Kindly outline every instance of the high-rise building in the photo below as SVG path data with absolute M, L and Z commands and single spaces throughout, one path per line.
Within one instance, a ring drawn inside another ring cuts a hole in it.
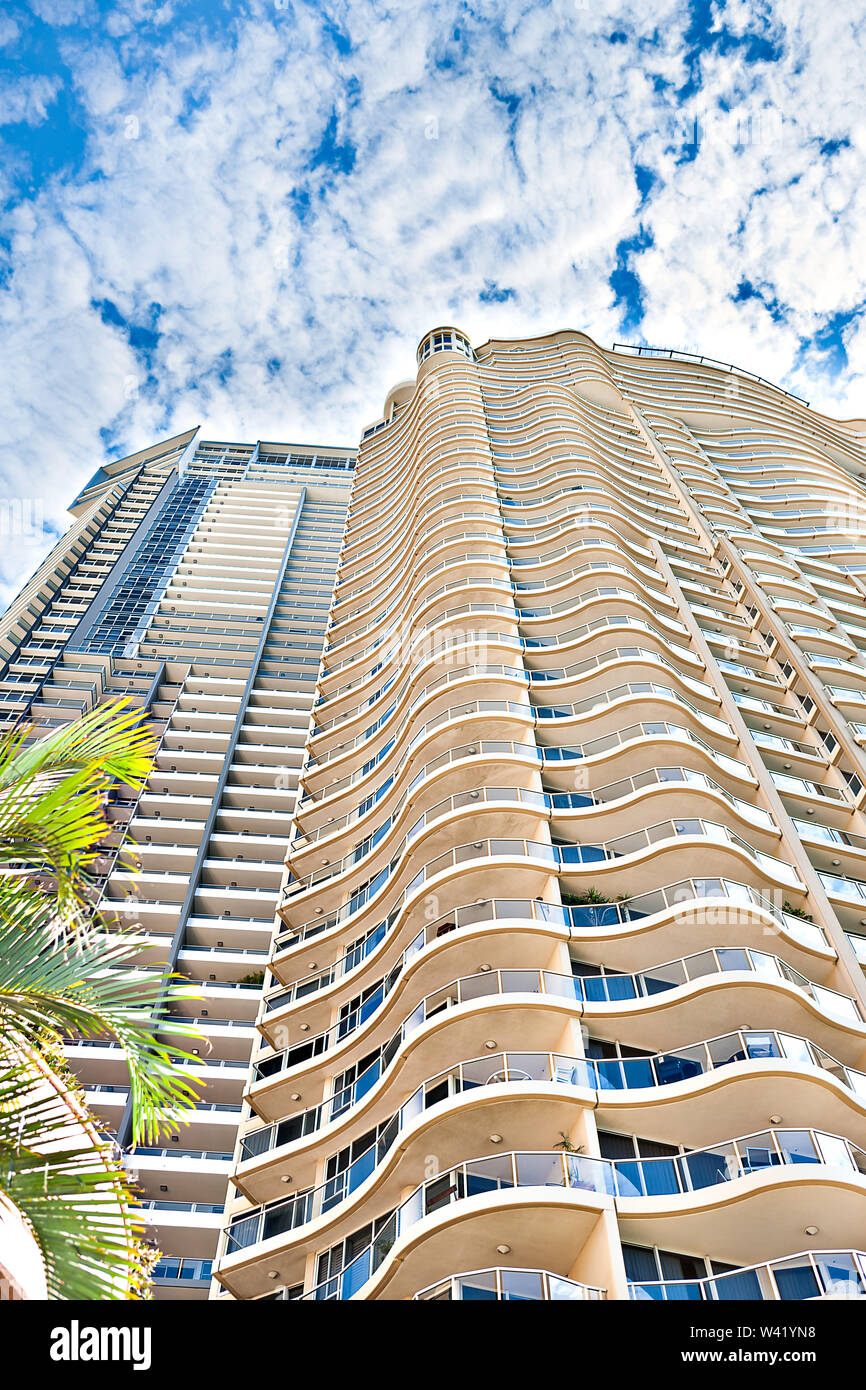
M 453 1299 L 804 1298 L 866 1290 L 866 764 L 866 421 L 834 421 L 761 378 L 702 358 L 645 348 L 604 351 L 577 331 L 478 346 L 446 327 L 421 340 L 415 379 L 397 385 L 362 438 L 300 786 L 258 1026 L 266 1045 L 255 1053 L 212 1296 L 245 1299 Z M 225 845 L 224 873 L 236 875 L 235 843 Z
M 11 606 L 0 627 L 0 708 L 5 725 L 24 717 L 43 729 L 70 721 L 111 696 L 126 695 L 146 710 L 160 741 L 153 771 L 140 797 L 119 786 L 106 810 L 110 826 L 97 885 L 106 924 L 140 929 L 142 970 L 172 969 L 193 981 L 201 997 L 174 1007 L 196 1017 L 201 1061 L 187 1069 L 204 1085 L 190 1125 L 165 1132 L 155 1147 L 132 1149 L 127 1074 L 121 1047 L 83 1039 L 69 1044 L 66 1053 L 98 1122 L 117 1136 L 141 1190 L 147 1233 L 164 1254 L 155 1271 L 156 1297 L 206 1298 L 218 1235 L 272 933 L 299 767 L 310 715 L 349 493 L 355 451 L 259 442 L 256 446 L 202 441 L 195 430 L 100 469 L 72 504 L 74 523 Z
M 866 1293 L 866 421 L 834 421 L 761 378 L 703 357 L 624 345 L 607 352 L 576 331 L 474 347 L 458 329 L 437 329 L 420 342 L 415 379 L 397 385 L 355 449 L 204 442 L 194 430 L 100 469 L 72 504 L 73 524 L 0 621 L 1 718 L 55 726 L 120 693 L 140 702 L 160 739 L 155 765 L 142 796 L 114 795 L 99 889 L 107 926 L 140 924 L 143 971 L 167 963 L 196 984 L 202 1094 L 188 1127 L 167 1130 L 153 1149 L 133 1148 L 122 1049 L 78 1040 L 67 1051 L 96 1117 L 127 1150 L 159 1260 L 156 1297 L 268 1299 L 793 1299 Z

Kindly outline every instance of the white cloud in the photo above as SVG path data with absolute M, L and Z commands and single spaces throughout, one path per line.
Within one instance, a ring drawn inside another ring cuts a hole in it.
M 55 97 L 60 85 L 59 79 L 41 75 L 34 75 L 3 81 L 0 85 L 0 126 L 23 122 L 33 126 L 45 120 L 50 105 Z
M 509 0 L 474 11 L 449 0 L 392 0 L 382 6 L 344 0 L 332 12 L 352 47 L 347 55 L 308 7 L 237 6 L 230 30 L 181 28 L 185 7 L 129 1 L 114 7 L 108 30 L 59 30 L 60 47 L 88 122 L 88 154 L 77 180 L 52 180 L 10 215 L 12 279 L 0 303 L 6 487 L 50 496 L 51 518 L 104 457 L 103 427 L 130 450 L 199 421 L 214 437 L 354 442 L 394 380 L 412 374 L 416 339 L 434 322 L 457 322 L 475 338 L 576 326 L 607 344 L 620 335 L 621 312 L 609 283 L 618 244 L 645 232 L 646 246 L 631 257 L 642 288 L 647 340 L 702 350 L 781 379 L 847 414 L 860 414 L 866 343 L 860 324 L 846 329 L 851 371 L 836 381 L 821 354 L 803 349 L 830 315 L 866 300 L 866 269 L 857 248 L 863 220 L 863 126 L 857 105 L 864 46 L 855 0 L 817 8 L 800 0 L 779 0 L 772 11 L 777 63 L 747 62 L 733 41 L 704 53 L 700 91 L 679 103 L 673 94 L 687 79 L 686 0 L 531 3 Z M 149 362 L 91 304 L 107 300 L 131 323 L 156 327 L 160 337 Z M 762 8 L 739 0 L 714 15 L 737 38 L 756 31 Z M 338 160 L 311 166 L 333 115 Z M 757 298 L 733 300 L 745 280 L 782 306 L 776 318 Z M 655 181 L 642 205 L 634 165 L 650 170 Z M 481 301 L 489 285 L 513 294 L 501 303 Z M 847 139 L 851 146 L 822 158 L 822 143 Z M 702 134 L 697 152 L 687 149 L 696 118 Z
M 53 26 L 68 26 L 73 25 L 86 18 L 94 19 L 96 12 L 96 7 L 92 0 L 29 0 L 29 5 L 34 14 L 40 19 Z
M 16 40 L 21 32 L 19 25 L 12 16 L 8 15 L 0 15 L 0 48 L 8 46 Z

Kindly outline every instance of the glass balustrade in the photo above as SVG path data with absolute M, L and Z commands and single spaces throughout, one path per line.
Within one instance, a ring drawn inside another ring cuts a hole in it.
M 670 1157 L 613 1161 L 566 1152 L 524 1151 L 465 1161 L 420 1185 L 390 1215 L 377 1220 L 378 1232 L 343 1270 L 301 1295 L 306 1300 L 348 1299 L 358 1292 L 384 1262 L 397 1241 L 422 1220 L 438 1215 L 457 1203 L 524 1187 L 564 1189 L 624 1199 L 682 1196 L 791 1165 L 819 1165 L 836 1173 L 866 1177 L 866 1152 L 844 1138 L 813 1129 L 770 1129 Z M 226 1254 L 237 1252 L 305 1225 L 305 1202 L 312 1194 L 301 1194 L 297 1200 L 235 1221 L 227 1230 Z M 277 1230 L 266 1224 L 276 1214 Z
M 488 858 L 524 859 L 548 867 L 551 874 L 567 873 L 570 866 L 614 860 L 621 856 L 609 846 L 556 846 L 537 841 L 505 837 L 481 840 L 455 847 L 422 867 L 402 891 L 385 922 L 391 924 L 422 886 L 449 869 Z M 353 893 L 346 903 L 319 920 L 278 935 L 274 947 L 279 950 L 340 926 L 367 905 L 386 884 L 400 861 L 397 857 Z M 789 865 L 761 854 L 724 827 L 705 822 L 700 830 L 684 829 L 678 832 L 675 826 L 701 826 L 701 821 L 670 823 L 670 833 L 659 833 L 659 841 L 644 840 L 646 845 L 666 839 L 675 840 L 685 835 L 694 835 L 722 844 L 738 844 L 758 866 L 781 881 L 797 888 L 803 887 Z M 821 929 L 802 919 L 769 906 L 769 900 L 746 885 L 738 885 L 750 901 L 767 907 L 789 934 L 828 950 Z M 609 914 L 602 918 L 586 916 L 586 924 L 604 925 L 648 915 L 634 900 L 635 911 L 625 917 Z M 283 890 L 277 910 L 285 910 L 292 906 L 292 891 L 290 885 Z M 727 879 L 690 880 L 689 882 L 731 884 Z M 639 895 L 641 900 L 651 900 L 652 892 L 667 893 L 667 888 Z M 712 896 L 714 889 L 698 891 L 698 896 Z M 718 890 L 722 896 L 736 897 L 724 887 Z M 661 902 L 658 911 L 668 903 Z M 581 925 L 578 918 L 572 924 Z
M 210 1281 L 212 1271 L 213 1261 L 204 1259 L 176 1258 L 163 1256 L 155 1264 L 151 1275 L 155 1282 L 176 1282 L 181 1283 Z
M 629 1285 L 630 1297 L 635 1300 L 679 1301 L 773 1300 L 796 1301 L 827 1297 L 846 1299 L 866 1296 L 866 1253 L 856 1250 L 807 1252 L 697 1280 L 634 1282 Z
M 752 948 L 712 948 L 632 974 L 567 975 L 537 969 L 493 970 L 455 980 L 422 999 L 382 1050 L 381 1059 L 391 1059 L 402 1042 L 433 1016 L 462 1003 L 491 995 L 516 993 L 545 994 L 586 1004 L 612 1004 L 648 998 L 706 977 L 731 973 L 752 973 L 769 982 L 792 984 L 829 1016 L 859 1028 L 863 1021 L 857 1001 L 825 986 L 815 984 L 778 957 Z M 268 1056 L 254 1066 L 254 1082 L 271 1079 L 335 1048 L 364 1026 L 386 1000 L 399 972 L 395 972 L 377 985 L 360 1004 L 348 1011 L 337 1023 L 315 1037 Z M 421 949 L 421 934 L 413 945 Z
M 552 860 L 563 871 L 571 866 L 612 860 L 639 853 L 653 845 L 687 836 L 700 837 L 721 845 L 732 845 L 742 851 L 771 877 L 803 892 L 804 886 L 793 867 L 786 862 L 758 850 L 725 826 L 696 817 L 667 820 L 598 844 L 554 844 Z M 369 883 L 355 891 L 347 904 L 339 910 L 347 916 L 356 911 L 387 883 L 393 873 L 402 868 L 405 852 L 420 832 L 434 822 L 459 809 L 476 809 L 483 805 L 512 805 L 546 813 L 551 809 L 550 798 L 543 793 L 510 787 L 485 787 L 464 792 L 445 799 L 420 817 L 406 833 L 394 851 L 392 858 Z M 280 906 L 285 906 L 293 896 L 321 886 L 351 869 L 375 846 L 362 842 L 351 854 L 331 865 L 326 865 L 304 878 L 291 880 L 283 888 Z M 526 840 L 513 842 L 524 847 L 514 851 L 492 849 L 499 841 L 474 842 L 473 849 L 489 844 L 491 853 L 518 853 L 528 857 L 550 858 L 547 846 L 540 842 Z M 438 858 L 421 871 L 427 877 L 437 871 Z M 386 825 L 373 838 L 378 842 L 387 831 Z M 450 853 L 459 854 L 466 847 L 459 847 Z
M 685 880 L 613 902 L 592 903 L 571 907 L 535 899 L 488 900 L 455 908 L 441 920 L 441 924 L 470 925 L 479 921 L 503 918 L 528 918 L 559 927 L 582 929 L 624 924 L 675 908 L 685 910 L 692 901 L 708 898 L 729 899 L 734 912 L 738 905 L 746 908 L 757 907 L 771 915 L 782 931 L 814 949 L 826 951 L 828 947 L 822 929 L 804 919 L 780 910 L 772 901 L 750 886 L 725 878 L 703 878 Z M 276 935 L 274 946 L 277 953 L 295 947 L 337 926 L 341 919 L 334 913 L 299 928 L 290 928 Z M 405 893 L 386 918 L 349 949 L 348 955 L 374 934 L 382 932 L 369 950 L 392 929 L 402 914 L 406 900 Z
M 544 1271 L 514 1268 L 494 1268 L 452 1275 L 413 1295 L 413 1301 L 566 1301 L 601 1300 L 605 1297 L 603 1289 Z
M 609 1058 L 578 1057 L 546 1052 L 514 1051 L 490 1054 L 457 1064 L 422 1083 L 383 1128 L 383 1135 L 331 1182 L 328 1194 L 338 1200 L 355 1189 L 380 1161 L 398 1136 L 430 1106 L 482 1086 L 535 1083 L 584 1088 L 598 1093 L 656 1088 L 688 1081 L 737 1063 L 786 1061 L 812 1067 L 833 1077 L 866 1106 L 866 1074 L 847 1066 L 805 1038 L 773 1030 L 739 1030 L 665 1053 Z M 241 1162 L 257 1158 L 314 1131 L 351 1108 L 370 1088 L 364 1072 L 352 1086 L 342 1088 L 320 1106 L 252 1132 L 241 1142 Z

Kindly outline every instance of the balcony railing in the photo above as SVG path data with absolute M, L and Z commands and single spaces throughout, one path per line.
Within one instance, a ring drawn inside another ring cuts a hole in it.
M 261 1240 L 279 1229 L 293 1229 L 329 1211 L 356 1191 L 374 1172 L 401 1135 L 426 1110 L 445 1099 L 493 1085 L 548 1084 L 594 1090 L 599 1104 L 606 1092 L 661 1087 L 697 1077 L 741 1061 L 788 1061 L 812 1066 L 833 1076 L 861 1101 L 866 1104 L 866 1075 L 845 1066 L 807 1040 L 771 1031 L 738 1031 L 672 1052 L 653 1056 L 595 1059 L 540 1052 L 510 1052 L 483 1056 L 457 1065 L 422 1083 L 403 1105 L 380 1130 L 377 1140 L 338 1174 L 315 1189 L 293 1195 L 262 1209 Z M 311 1131 L 306 1122 L 314 1113 L 319 1123 L 335 1118 L 343 1108 L 340 1095 L 317 1109 L 252 1133 L 241 1142 L 241 1162 L 261 1156 Z
M 428 1287 L 413 1295 L 413 1301 L 569 1301 L 602 1300 L 606 1290 L 541 1270 L 514 1268 L 492 1268 L 453 1275 Z
M 571 908 L 537 899 L 489 900 L 454 909 L 439 920 L 462 925 L 497 918 L 529 918 L 552 926 L 579 929 L 614 926 L 645 918 L 674 907 L 685 912 L 694 901 L 709 898 L 730 899 L 733 908 L 756 906 L 770 914 L 787 935 L 793 936 L 811 949 L 826 950 L 827 946 L 822 930 L 814 924 L 781 910 L 754 888 L 726 878 L 685 879 L 685 880 L 611 903 L 583 905 Z M 340 919 L 333 913 L 315 922 L 281 932 L 274 940 L 274 953 L 297 946 L 335 927 Z M 403 911 L 404 901 L 403 896 L 393 910 L 346 953 L 347 958 L 355 948 L 367 955 L 390 931 Z M 375 935 L 377 939 L 367 948 L 366 943 Z
M 673 700 L 677 704 L 689 709 L 699 722 L 705 725 L 712 731 L 733 740 L 735 736 L 729 724 L 725 721 L 699 710 L 672 688 L 648 682 L 630 682 L 606 689 L 579 701 L 560 701 L 553 707 L 535 705 L 537 719 L 572 718 L 588 714 L 607 705 L 631 696 L 656 697 Z M 705 686 L 702 693 L 709 699 L 713 698 L 711 687 Z M 655 661 L 668 666 L 672 670 L 677 669 L 659 657 L 654 657 Z
M 766 811 L 734 796 L 712 778 L 693 769 L 677 766 L 650 769 L 635 776 L 622 778 L 591 791 L 568 793 L 545 793 L 545 805 L 553 812 L 585 809 L 623 799 L 649 786 L 678 783 L 715 792 L 742 817 L 769 831 L 775 830 L 772 819 Z M 500 754 L 524 757 L 536 763 L 540 761 L 540 752 L 536 744 L 499 741 L 479 741 L 444 753 L 426 765 L 406 789 L 391 814 L 341 861 L 348 864 L 360 860 L 372 851 L 399 817 L 400 811 L 419 784 L 433 772 L 459 759 Z M 352 813 L 309 832 L 298 831 L 290 847 L 290 854 L 306 850 L 324 837 L 332 837 L 363 814 L 363 809 L 359 807 Z M 449 803 L 447 797 L 425 813 L 426 824 Z M 485 788 L 467 794 L 477 802 L 485 795 Z M 809 827 L 814 837 L 822 832 L 823 827 Z
M 617 629 L 627 629 L 642 632 L 655 638 L 664 644 L 667 651 L 675 653 L 680 660 L 703 669 L 704 662 L 688 648 L 672 641 L 665 633 L 661 632 L 648 621 L 628 615 L 610 615 L 582 625 L 559 637 L 522 639 L 523 651 L 548 650 L 560 646 L 564 646 L 595 633 Z M 531 676 L 538 679 L 537 672 L 532 671 Z M 666 625 L 672 625 L 671 620 L 665 619 Z
M 404 676 L 395 697 L 398 704 L 408 687 L 429 656 L 427 633 L 460 615 L 476 612 L 493 612 L 521 620 L 584 607 L 595 598 L 624 598 L 653 608 L 630 591 L 616 587 L 597 588 L 581 594 L 579 605 L 573 600 L 564 601 L 545 610 L 517 610 L 492 603 L 475 603 L 450 610 L 438 615 L 422 627 L 413 629 L 410 642 L 401 626 L 397 627 L 394 647 L 381 657 L 379 667 L 399 653 Z M 538 638 L 523 638 L 524 650 L 566 645 L 589 632 L 603 626 L 620 626 L 627 622 L 633 625 L 636 620 L 622 617 L 588 624 L 564 633 Z M 311 737 L 316 739 L 350 719 L 361 716 L 380 695 L 394 687 L 396 672 L 384 686 L 343 713 L 320 723 L 312 730 Z M 510 591 L 512 586 L 506 581 L 473 576 L 443 587 L 463 591 L 476 585 L 491 586 Z M 367 672 L 329 695 L 328 700 L 342 699 L 351 690 L 367 683 L 372 672 Z M 683 625 L 657 613 L 656 619 L 664 626 L 681 633 L 687 632 Z M 417 646 L 421 648 L 421 658 L 410 666 L 407 661 Z
M 435 730 L 455 719 L 469 715 L 488 717 L 495 714 L 514 715 L 530 721 L 533 716 L 532 707 L 527 703 L 505 700 L 473 700 L 449 708 L 425 723 L 407 743 L 404 757 L 409 755 L 417 745 Z M 321 800 L 323 796 L 333 797 L 362 779 L 392 751 L 393 744 L 389 742 L 358 769 L 329 785 L 317 799 Z M 482 676 L 517 681 L 525 685 L 527 676 L 523 668 L 512 668 L 499 665 L 483 667 L 478 673 Z M 324 762 L 313 762 L 302 769 L 302 774 L 316 771 L 344 749 L 336 748 Z M 463 671 L 451 673 L 450 679 L 466 677 Z M 312 799 L 306 792 L 301 798 L 302 804 Z M 449 678 L 443 678 L 436 686 L 446 684 Z
M 213 1260 L 163 1257 L 157 1261 L 152 1272 L 152 1278 L 155 1283 L 187 1285 L 194 1283 L 208 1283 L 211 1277 Z
M 188 1213 L 192 1215 L 210 1215 L 224 1212 L 224 1203 L 180 1202 L 153 1200 L 138 1200 L 132 1204 L 132 1211 Z
M 613 1004 L 650 997 L 710 976 L 728 973 L 753 973 L 765 980 L 793 985 L 828 1015 L 859 1028 L 863 1019 L 856 999 L 815 984 L 778 957 L 750 948 L 711 948 L 633 974 L 566 974 L 534 969 L 498 969 L 454 980 L 423 999 L 405 1020 L 380 1053 L 386 1066 L 402 1042 L 433 1016 L 462 1003 L 491 995 L 515 993 L 543 994 L 576 1002 Z M 341 1045 L 368 1023 L 390 994 L 394 981 L 390 975 L 359 1005 L 324 1032 L 261 1060 L 255 1065 L 253 1081 L 269 1080 Z
M 807 1039 L 771 1030 L 739 1030 L 662 1054 L 606 1058 L 581 1058 L 542 1052 L 501 1052 L 462 1062 L 423 1082 L 383 1129 L 390 1137 L 383 1148 L 381 1137 L 335 1180 L 335 1191 L 350 1193 L 367 1177 L 388 1147 L 415 1117 L 440 1100 L 482 1086 L 531 1082 L 581 1087 L 601 1092 L 654 1088 L 679 1083 L 743 1061 L 784 1061 L 815 1067 L 819 1072 L 829 1074 L 866 1105 L 866 1074 L 845 1065 Z M 354 1081 L 314 1107 L 249 1133 L 241 1141 L 240 1162 L 255 1158 L 316 1132 L 347 1112 L 365 1096 L 382 1073 L 377 1061 Z
M 517 837 L 487 838 L 456 846 L 421 867 L 401 893 L 395 908 L 404 903 L 423 885 L 445 871 L 481 859 L 491 858 L 522 859 L 547 868 L 551 874 L 561 875 L 578 866 L 615 861 L 655 844 L 672 843 L 683 837 L 702 838 L 716 844 L 732 845 L 743 851 L 763 871 L 775 879 L 800 891 L 806 891 L 794 869 L 785 862 L 760 852 L 722 825 L 694 818 L 662 823 L 657 827 L 635 832 L 607 845 L 558 845 Z M 404 867 L 401 853 L 406 841 L 392 860 L 366 883 L 354 890 L 348 900 L 330 914 L 330 925 L 335 926 L 348 922 L 351 917 L 366 907 L 387 884 L 393 872 Z M 285 912 L 301 894 L 333 876 L 329 866 L 306 879 L 288 883 L 283 890 L 277 909 Z M 504 788 L 493 790 L 513 793 L 497 799 L 531 805 L 534 797 L 540 809 L 546 810 L 543 794 Z M 454 799 L 459 802 L 465 797 L 468 806 L 470 792 Z M 853 880 L 839 880 L 844 883 L 856 885 Z
M 715 1276 L 696 1280 L 636 1282 L 629 1283 L 630 1298 L 637 1300 L 681 1301 L 772 1300 L 794 1301 L 825 1297 L 856 1298 L 866 1296 L 866 1253 L 858 1250 L 806 1252 Z
M 854 903 L 866 903 L 866 882 L 860 880 L 842 876 L 818 870 L 818 877 L 829 896 L 841 898 Z
M 329 988 L 363 963 L 390 933 L 397 916 L 391 915 L 386 923 L 381 922 L 352 945 L 326 970 L 317 970 L 265 995 L 265 1014 Z M 429 923 L 418 932 L 388 974 L 389 983 L 393 986 L 406 964 L 421 948 L 445 934 L 478 922 L 478 913 L 459 909 Z M 638 920 L 647 915 L 638 907 L 638 899 L 624 899 L 620 902 L 604 904 L 620 912 L 603 913 L 590 903 L 584 908 L 564 908 L 563 926 L 578 927 L 618 924 Z M 734 897 L 733 888 L 737 887 L 756 896 L 748 900 L 764 907 L 778 919 L 786 932 L 808 948 L 830 951 L 821 928 L 789 913 L 780 913 L 754 889 L 723 881 L 728 897 Z M 594 853 L 594 847 L 574 847 L 573 861 L 563 851 L 563 866 L 568 867 L 570 862 L 591 863 L 613 856 Z M 691 821 L 680 821 L 681 826 L 688 827 Z M 643 894 L 641 898 L 652 898 L 652 894 Z M 691 834 L 687 827 L 680 834 Z M 668 890 L 656 890 L 665 894 Z
M 406 787 L 388 821 L 378 828 L 363 843 L 365 847 L 382 836 L 397 817 L 401 808 L 423 781 L 437 771 L 455 761 L 471 757 L 518 756 L 538 764 L 542 758 L 535 742 L 518 742 L 510 740 L 477 740 L 454 748 L 450 748 L 425 764 Z M 314 830 L 306 831 L 296 825 L 295 836 L 290 845 L 290 853 L 303 851 L 323 838 L 335 835 L 357 821 L 380 800 L 395 782 L 397 775 L 396 771 L 391 774 L 383 785 L 346 815 L 332 820 Z
M 819 1165 L 847 1175 L 857 1174 L 866 1178 L 866 1152 L 842 1137 L 815 1130 L 769 1129 L 694 1151 L 654 1159 L 611 1160 L 561 1152 L 513 1152 L 461 1163 L 419 1186 L 391 1213 L 376 1220 L 372 1239 L 341 1272 L 320 1282 L 301 1296 L 306 1300 L 343 1300 L 357 1294 L 386 1259 L 395 1242 L 419 1222 L 469 1198 L 489 1196 L 517 1188 L 564 1189 L 623 1199 L 682 1196 L 788 1165 Z M 240 1219 L 227 1229 L 226 1255 L 238 1252 L 295 1227 L 295 1223 L 266 1235 L 262 1225 L 266 1212 Z
M 585 658 L 564 668 L 528 671 L 528 675 L 533 684 L 554 681 L 572 681 L 617 660 L 657 665 L 674 672 L 683 684 L 697 694 L 706 698 L 712 698 L 712 688 L 696 677 L 686 674 L 675 664 L 656 652 L 637 646 L 622 647 L 616 646 L 605 649 L 601 654 Z
M 657 584 L 659 579 L 658 569 L 654 567 L 653 552 L 628 540 L 623 544 L 623 538 L 612 539 L 608 536 L 592 536 L 575 539 L 555 550 L 524 557 L 508 556 L 511 569 L 518 567 L 546 565 L 561 556 L 568 555 L 586 547 L 610 549 L 623 554 L 636 569 L 650 581 Z M 551 581 L 546 580 L 533 584 L 527 582 L 515 585 L 519 590 L 546 586 Z M 634 559 L 634 551 L 652 563 L 644 565 Z M 607 518 L 599 518 L 600 524 L 607 529 L 612 529 Z M 525 539 L 513 538 L 509 544 L 526 544 Z M 563 531 L 569 529 L 567 522 L 556 529 Z

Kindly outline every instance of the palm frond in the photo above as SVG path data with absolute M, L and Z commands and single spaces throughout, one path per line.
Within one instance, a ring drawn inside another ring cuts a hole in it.
M 33 1048 L 53 1034 L 115 1039 L 123 1047 L 128 1065 L 136 1142 L 154 1138 L 164 1123 L 182 1123 L 199 1095 L 195 1086 L 178 1067 L 178 1063 L 195 1063 L 196 1057 L 160 1040 L 159 1034 L 168 1010 L 176 1003 L 201 997 L 194 987 L 173 976 L 147 972 L 131 963 L 144 949 L 140 938 L 132 933 L 106 933 L 89 926 L 63 941 L 58 941 L 47 901 L 23 890 L 19 882 L 0 879 L 0 1030 Z M 172 1018 L 172 1035 L 192 1039 L 201 1037 L 196 1028 Z
M 88 769 L 108 780 L 114 779 L 133 787 L 141 787 L 150 770 L 156 744 L 153 736 L 147 729 L 141 709 L 129 700 L 121 699 L 97 707 L 78 720 L 57 729 L 28 745 L 31 728 L 23 725 L 0 737 L 0 789 L 16 783 L 29 783 L 41 776 L 47 778 L 81 769 Z
M 50 875 L 61 903 L 81 899 L 84 878 L 99 856 L 99 846 L 109 829 L 105 814 L 108 795 L 116 781 L 139 790 L 150 771 L 155 744 L 144 723 L 140 709 L 125 700 L 97 708 L 80 720 L 28 744 L 32 729 L 23 725 L 0 737 L 0 871 Z
M 56 1075 L 30 1053 L 11 1054 L 7 1047 L 0 1058 L 0 1195 L 20 1213 L 41 1249 L 45 1266 L 49 1297 L 67 1299 L 119 1299 L 139 1296 L 151 1257 L 142 1243 L 143 1226 L 134 1209 L 135 1197 L 117 1152 L 99 1137 L 68 1075 Z
M 199 1058 L 178 1048 L 177 1041 L 202 1036 L 193 1026 L 172 1015 L 173 1006 L 201 996 L 193 986 L 161 968 L 142 968 L 142 951 L 159 950 L 127 930 L 108 931 L 98 916 L 94 878 L 109 828 L 105 813 L 110 793 L 119 784 L 136 792 L 146 784 L 156 746 L 140 709 L 129 701 L 116 701 L 37 740 L 24 724 L 0 737 L 0 1199 L 17 1209 L 43 1251 L 51 1297 L 77 1298 L 147 1297 L 147 1271 L 154 1254 L 143 1243 L 132 1190 L 115 1149 L 102 1140 L 63 1057 L 63 1039 L 108 1040 L 120 1046 L 127 1067 L 135 1143 L 154 1141 L 162 1129 L 186 1123 L 200 1084 L 189 1074 Z

